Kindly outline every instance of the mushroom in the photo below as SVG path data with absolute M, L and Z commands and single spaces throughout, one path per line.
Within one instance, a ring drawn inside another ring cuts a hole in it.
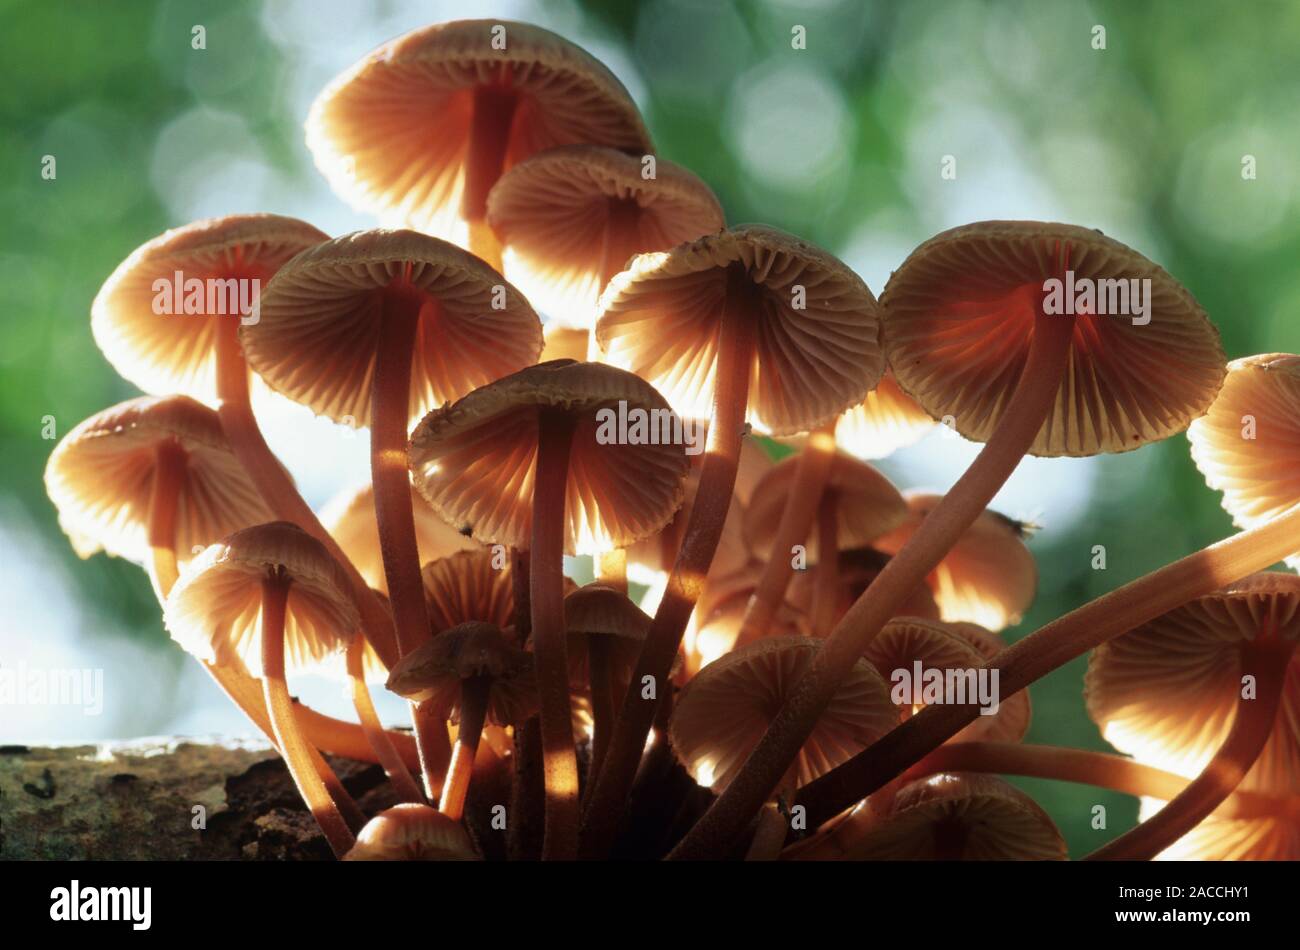
M 418 29 L 383 44 L 331 82 L 313 103 L 306 124 L 308 146 L 331 187 L 356 208 L 467 246 L 494 267 L 500 268 L 500 248 L 486 222 L 488 194 L 501 175 L 532 154 L 559 145 L 590 143 L 641 154 L 653 152 L 650 137 L 627 90 L 609 70 L 578 46 L 547 30 L 524 23 L 484 19 L 455 21 Z
M 240 327 L 240 338 L 250 364 L 273 389 L 343 424 L 369 425 L 375 509 L 399 653 L 404 656 L 429 638 L 429 630 L 419 574 L 420 561 L 412 511 L 406 444 L 410 418 L 533 361 L 542 349 L 539 319 L 518 293 L 481 261 L 453 245 L 408 230 L 356 232 L 312 248 L 281 269 L 263 293 L 260 321 Z M 434 777 L 447 750 L 444 733 L 421 724 L 416 716 L 426 788 L 432 797 Z
M 1291 574 L 1263 572 L 1188 603 L 1098 647 L 1090 660 L 1085 692 L 1089 712 L 1111 744 L 1147 762 L 1179 772 L 1199 772 L 1198 777 L 1159 812 L 1090 856 L 1101 859 L 1151 859 L 1209 815 L 1239 785 L 1247 789 L 1279 785 L 1280 775 L 1294 785 L 1295 763 L 1300 756 L 1300 736 L 1293 724 L 1300 713 L 1300 666 L 1293 658 L 1300 635 L 1300 579 Z
M 408 803 L 395 806 L 381 812 L 368 822 L 356 838 L 356 843 L 343 859 L 347 861 L 471 861 L 480 860 L 467 833 L 459 822 L 426 805 Z
M 846 410 L 835 422 L 833 429 L 836 447 L 861 460 L 868 461 L 884 458 L 903 448 L 913 445 L 937 425 L 929 414 L 901 390 L 891 370 L 886 369 L 876 388 L 869 392 L 863 402 Z M 804 437 L 792 437 L 780 441 L 801 447 L 805 442 Z
M 1035 526 L 1014 520 L 989 508 L 978 516 L 926 577 L 944 621 L 974 623 L 993 631 L 1018 623 L 1036 594 L 1038 578 L 1036 561 L 1024 542 Z M 873 547 L 891 556 L 897 555 L 929 514 L 941 503 L 943 495 L 910 491 L 905 494 L 908 513 L 902 524 L 872 542 Z
M 620 548 L 660 530 L 680 504 L 688 459 L 679 445 L 621 437 L 606 430 L 610 417 L 620 411 L 667 423 L 670 429 L 679 422 L 660 395 L 639 377 L 602 364 L 554 361 L 534 366 L 483 387 L 422 419 L 411 437 L 410 454 L 416 487 L 450 523 L 466 525 L 483 541 L 529 548 L 531 631 L 536 656 L 547 795 L 544 856 L 554 858 L 572 857 L 576 848 L 578 777 L 572 731 L 564 631 L 562 555 Z
M 811 638 L 776 636 L 762 639 L 733 651 L 704 667 L 678 695 L 670 725 L 670 743 L 680 762 L 700 785 L 722 791 L 732 780 L 782 704 L 786 692 L 821 645 Z M 897 712 L 889 700 L 888 689 L 873 665 L 859 660 L 785 775 L 777 783 L 772 797 L 779 800 L 791 795 L 796 787 L 820 775 L 890 730 L 897 722 Z M 785 836 L 785 826 L 776 808 L 765 810 L 758 833 L 764 857 L 779 847 Z
M 511 644 L 496 625 L 471 621 L 441 631 L 419 648 L 403 657 L 390 673 L 387 688 L 413 702 L 428 706 L 440 719 L 458 722 L 459 728 L 439 806 L 441 813 L 454 820 L 461 819 L 479 744 L 486 721 L 502 726 L 521 723 L 536 710 L 536 689 L 532 655 Z
M 815 571 L 798 573 L 793 577 L 786 598 L 788 604 L 806 618 L 810 635 L 826 637 L 842 614 L 876 578 L 889 560 L 888 556 L 872 548 L 857 548 L 840 551 L 834 572 Z M 939 608 L 928 587 L 921 583 L 899 607 L 896 616 L 910 616 L 933 620 L 941 618 Z M 814 619 L 813 609 L 819 586 L 823 613 Z M 837 582 L 838 590 L 833 595 L 825 589 L 828 574 Z M 830 623 L 828 627 L 826 612 L 830 607 Z
M 301 733 L 285 678 L 286 656 L 298 666 L 309 666 L 342 649 L 360 623 L 347 575 L 319 542 L 289 522 L 275 522 L 243 529 L 204 550 L 174 586 L 165 604 L 165 623 L 174 641 L 205 662 L 221 664 L 233 655 L 252 667 L 263 680 L 264 697 L 280 751 L 298 790 L 338 858 L 354 845 L 353 833 L 317 771 L 312 748 Z
M 789 434 L 821 426 L 864 398 L 884 372 L 876 301 L 860 278 L 830 254 L 765 225 L 726 230 L 669 251 L 640 255 L 612 280 L 602 296 L 595 338 L 608 361 L 649 379 L 681 414 L 711 420 L 700 482 L 681 548 L 634 677 L 663 681 L 676 653 L 713 557 L 731 499 L 747 419 L 761 433 Z M 654 705 L 629 692 L 587 813 L 588 847 L 592 852 L 607 849 L 655 712 Z
M 939 774 L 905 785 L 880 813 L 866 800 L 835 825 L 789 848 L 783 857 L 798 860 L 1066 860 L 1066 844 L 1048 814 L 1028 796 L 1001 779 L 985 774 Z
M 535 306 L 562 324 L 589 332 L 598 314 L 598 297 L 610 280 L 637 254 L 667 250 L 725 227 L 723 212 L 710 188 L 690 171 L 660 158 L 649 176 L 642 158 L 602 146 L 574 145 L 548 149 L 522 161 L 501 177 L 488 197 L 488 220 L 503 247 L 504 275 L 522 289 Z

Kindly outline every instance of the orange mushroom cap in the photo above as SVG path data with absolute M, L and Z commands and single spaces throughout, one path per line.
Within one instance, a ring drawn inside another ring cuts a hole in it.
M 622 405 L 672 429 L 675 418 L 665 401 L 652 387 L 632 374 L 602 364 L 555 361 L 530 367 L 480 388 L 455 403 L 426 415 L 413 432 L 409 452 L 416 486 L 447 521 L 462 526 L 480 540 L 518 547 L 529 546 L 540 412 L 545 409 L 560 410 L 572 416 L 574 427 L 566 490 L 566 553 L 595 553 L 625 546 L 660 530 L 681 504 L 688 458 L 681 445 L 615 439 L 603 445 L 608 420 L 618 415 Z M 653 420 L 649 429 L 658 434 L 664 429 Z
M 176 554 L 179 563 L 189 562 L 195 551 L 240 528 L 270 520 L 272 514 L 232 452 L 215 411 L 186 396 L 133 398 L 89 417 L 64 436 L 49 458 L 44 475 L 46 491 L 58 510 L 60 524 L 80 557 L 89 557 L 100 550 L 139 563 L 148 562 L 150 551 L 147 520 L 158 450 L 161 445 L 176 445 L 185 453 L 187 476 L 180 484 L 176 518 Z
M 893 273 L 882 296 L 884 344 L 900 387 L 936 419 L 950 417 L 957 431 L 971 440 L 987 441 L 997 426 L 1026 361 L 1046 280 L 1063 279 L 1061 264 L 1066 260 L 1075 280 L 1102 281 L 1149 281 L 1148 315 L 1077 316 L 1071 350 L 1056 399 L 1029 452 L 1041 456 L 1083 456 L 1131 450 L 1179 431 L 1208 408 L 1223 381 L 1225 358 L 1218 333 L 1190 293 L 1158 265 L 1098 231 L 1066 224 L 1025 221 L 985 221 L 950 229 L 926 241 Z M 1100 294 L 1112 285 L 1089 283 Z
M 586 329 L 594 325 L 608 273 L 622 270 L 625 263 L 638 254 L 664 250 L 724 228 L 723 211 L 709 187 L 690 171 L 665 160 L 656 160 L 653 177 L 646 177 L 642 157 L 599 146 L 575 145 L 549 149 L 526 159 L 501 177 L 488 198 L 488 220 L 503 245 L 504 272 L 542 311 L 561 323 Z
M 319 541 L 288 522 L 273 522 L 246 528 L 205 549 L 183 573 L 167 598 L 163 619 L 172 638 L 188 652 L 206 662 L 225 665 L 237 656 L 254 676 L 261 676 L 261 623 L 264 581 L 275 574 L 290 581 L 285 617 L 284 644 L 287 667 L 299 671 L 314 670 L 340 653 L 359 628 L 359 617 L 347 575 Z
M 370 423 L 371 382 L 375 367 L 383 294 L 398 286 L 423 297 L 411 369 L 410 414 L 412 418 L 535 361 L 542 347 L 541 323 L 524 298 L 489 266 L 455 245 L 408 230 L 359 231 L 316 246 L 282 267 L 263 292 L 259 322 L 241 326 L 239 332 L 247 361 L 273 389 L 340 423 L 362 428 Z
M 218 321 L 252 319 L 240 309 L 246 299 L 255 309 L 265 283 L 287 261 L 304 250 L 329 240 L 329 235 L 298 219 L 268 214 L 239 214 L 201 220 L 166 232 L 137 248 L 109 277 L 92 303 L 91 326 L 96 343 L 119 375 L 151 394 L 183 393 L 208 403 L 216 398 L 215 351 Z M 185 285 L 192 280 L 203 281 L 203 292 L 194 297 Z M 158 312 L 157 305 L 163 292 L 169 296 L 171 312 Z M 242 288 L 238 280 L 258 282 Z
M 344 857 L 344 861 L 471 861 L 480 860 L 469 836 L 461 824 L 425 804 L 403 803 L 383 811 L 367 822 L 357 837 L 355 845 Z
M 761 578 L 762 568 L 760 562 L 751 562 L 735 572 L 711 577 L 683 640 L 687 673 L 693 676 L 703 667 L 724 655 L 732 649 L 740 632 L 748 605 Z M 788 598 L 777 610 L 766 635 L 789 636 L 804 636 L 810 633 L 806 608 L 794 606 Z
M 859 459 L 870 460 L 884 458 L 917 442 L 935 426 L 935 420 L 900 388 L 891 371 L 887 369 L 875 389 L 868 393 L 864 401 L 848 409 L 837 421 L 834 433 L 836 444 L 842 450 Z M 803 439 L 789 440 L 798 445 Z
M 731 265 L 739 265 L 757 289 L 760 311 L 749 315 L 754 327 L 755 349 L 747 418 L 758 432 L 788 436 L 824 423 L 865 399 L 885 370 L 879 338 L 880 311 L 873 294 L 854 272 L 828 253 L 777 229 L 756 224 L 724 230 L 667 251 L 640 255 L 612 279 L 602 295 L 595 337 L 607 361 L 643 376 L 664 393 L 677 412 L 696 418 L 709 418 L 719 329 Z
M 602 63 L 568 40 L 537 26 L 509 21 L 482 19 L 454 21 L 418 29 L 381 45 L 335 79 L 322 91 L 312 106 L 306 124 L 307 145 L 333 190 L 357 209 L 463 244 L 466 231 L 461 212 L 476 87 L 492 86 L 518 96 L 505 150 L 503 172 L 540 150 L 562 145 L 588 142 L 645 154 L 654 150 L 636 106 L 621 83 Z
M 1268 794 L 1276 796 L 1275 812 L 1241 817 L 1223 817 L 1212 814 L 1156 856 L 1154 860 L 1200 861 L 1300 861 L 1300 803 L 1293 785 L 1268 790 Z M 1164 800 L 1142 797 L 1139 809 L 1139 822 L 1145 822 L 1167 804 Z
M 596 583 L 572 590 L 564 599 L 565 625 L 567 635 L 570 688 L 580 692 L 586 689 L 590 675 L 587 643 L 590 638 L 602 637 L 610 644 L 611 669 L 616 683 L 627 684 L 630 680 L 652 620 L 624 594 L 617 590 Z

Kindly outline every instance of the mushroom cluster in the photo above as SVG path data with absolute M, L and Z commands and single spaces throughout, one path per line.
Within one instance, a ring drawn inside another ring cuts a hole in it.
M 1217 332 L 1186 287 L 1146 257 L 1091 228 L 1031 221 L 978 221 L 931 237 L 897 267 L 880 297 L 830 252 L 768 225 L 730 225 L 706 182 L 657 154 L 642 116 L 618 78 L 584 50 L 535 25 L 470 19 L 417 30 L 380 46 L 323 90 L 307 118 L 307 144 L 335 192 L 385 226 L 334 238 L 293 218 L 251 213 L 195 222 L 144 243 L 112 273 L 90 310 L 93 335 L 113 367 L 148 394 L 106 409 L 72 429 L 49 458 L 45 485 L 76 552 L 124 557 L 145 567 L 173 640 L 198 660 L 278 751 L 335 855 L 351 860 L 690 858 L 1064 859 L 1065 842 L 1046 812 L 1002 775 L 1088 783 L 1142 797 L 1144 819 L 1091 857 L 1300 857 L 1300 579 L 1265 568 L 1300 554 L 1300 357 L 1274 353 L 1227 363 Z M 1019 622 L 1038 586 L 1029 528 L 987 507 L 1023 456 L 1078 457 L 1132 450 L 1190 428 L 1194 459 L 1243 531 L 1084 605 L 1007 647 L 1001 631 Z M 372 478 L 316 515 L 263 438 L 249 398 L 262 385 L 340 424 L 369 429 Z M 1087 710 L 1122 755 L 1027 744 L 1030 683 L 1089 650 Z M 868 462 L 908 446 L 940 421 L 985 447 L 946 495 L 901 490 Z M 332 673 L 348 684 L 356 722 L 326 717 L 292 698 L 288 681 L 303 672 Z M 365 814 L 324 754 L 378 763 L 390 780 L 379 814 Z M 1149 287 L 1141 320 L 1082 297 L 1061 309 L 1056 284 Z M 155 296 L 176 275 L 225 288 L 252 281 L 257 294 L 208 294 L 173 315 Z M 381 724 L 369 689 L 378 681 L 409 703 L 410 729 Z M 580 588 L 566 573 L 566 556 L 591 556 L 596 582 Z

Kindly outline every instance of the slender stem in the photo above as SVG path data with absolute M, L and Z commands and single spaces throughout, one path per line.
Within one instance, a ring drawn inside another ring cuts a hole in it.
M 616 712 L 616 698 L 611 655 L 612 637 L 594 634 L 586 638 L 593 723 L 592 750 L 588 774 L 590 787 L 590 777 L 598 775 L 607 750 Z
M 147 535 L 151 551 L 150 579 L 159 602 L 164 602 L 179 576 L 176 549 L 177 512 L 181 486 L 187 474 L 187 453 L 176 442 L 169 440 L 159 444 L 155 450 L 155 460 L 149 500 Z
M 314 767 L 309 748 L 299 729 L 285 679 L 284 664 L 285 641 L 284 632 L 290 581 L 282 575 L 273 575 L 263 580 L 261 644 L 264 694 L 279 748 L 297 788 L 328 841 L 336 857 L 343 857 L 355 842 L 354 836 Z
M 565 411 L 543 409 L 538 417 L 538 444 L 532 518 L 530 599 L 532 627 L 544 757 L 545 821 L 543 860 L 572 860 L 577 854 L 579 811 L 579 784 L 569 691 L 563 599 L 563 567 L 568 469 L 574 430 L 574 419 Z
M 814 635 L 819 635 L 832 629 L 839 615 L 840 597 L 839 552 L 837 535 L 838 519 L 838 493 L 828 489 L 822 496 L 817 515 L 818 558 L 814 571 L 810 622 Z
M 443 715 L 441 704 L 430 702 L 419 703 L 411 702 L 409 706 L 416 739 L 419 763 L 425 795 L 430 802 L 440 799 L 451 756 L 451 743 L 448 732 L 448 724 Z
M 1086 860 L 1151 860 L 1191 830 L 1212 812 L 1234 791 L 1258 758 L 1270 736 L 1280 707 L 1294 644 L 1269 636 L 1242 645 L 1242 669 L 1256 677 L 1257 693 L 1249 698 L 1241 696 L 1238 701 L 1234 722 L 1225 741 L 1201 773 L 1155 815 L 1087 856 Z
M 596 557 L 595 570 L 596 577 L 599 582 L 626 595 L 628 591 L 627 568 L 627 556 L 624 548 L 601 553 Z
M 531 572 L 529 552 L 525 549 L 513 548 L 511 552 L 511 575 L 513 602 L 513 619 L 515 642 L 521 646 L 527 643 L 531 635 L 531 599 L 529 589 Z
M 484 676 L 474 676 L 461 681 L 461 715 L 457 739 L 452 752 L 451 761 L 438 810 L 453 820 L 460 820 L 471 781 L 475 759 L 487 714 L 490 696 L 491 678 Z
M 609 198 L 607 202 L 607 212 L 602 237 L 600 272 L 600 290 L 607 286 L 612 277 L 623 270 L 631 257 L 638 253 L 636 238 L 641 209 L 639 203 L 634 199 Z
M 755 348 L 753 329 L 761 303 L 759 292 L 741 266 L 733 265 L 729 270 L 719 328 L 712 411 L 698 487 L 675 563 L 629 684 L 600 774 L 596 779 L 584 819 L 583 856 L 602 857 L 612 847 L 628 791 L 634 779 L 659 702 L 670 688 L 669 675 L 689 619 L 699 598 L 721 535 L 734 490 L 746 417 Z M 641 699 L 645 683 L 654 683 L 656 700 Z
M 767 802 L 759 812 L 756 830 L 745 857 L 745 861 L 773 861 L 777 859 L 783 846 L 788 829 L 786 821 L 776 802 Z
M 507 851 L 510 860 L 538 860 L 541 854 L 544 819 L 543 813 L 545 797 L 542 740 L 539 719 L 535 715 L 516 728 L 514 763 L 509 814 Z
M 356 636 L 349 642 L 346 653 L 346 666 L 353 703 L 366 739 L 389 779 L 401 802 L 423 803 L 425 799 L 402 759 L 383 728 L 373 704 L 372 698 L 364 677 L 364 638 Z
M 748 604 L 734 646 L 741 646 L 768 635 L 771 623 L 783 601 L 794 570 L 794 548 L 807 540 L 835 458 L 834 422 L 812 432 L 796 460 L 792 482 L 771 549 L 753 596 Z
M 499 83 L 476 86 L 473 96 L 473 112 L 465 168 L 465 179 L 461 211 L 470 228 L 470 250 L 497 269 L 501 267 L 500 246 L 485 219 L 488 194 L 503 172 L 519 95 L 509 88 L 510 74 L 507 67 L 503 67 Z
M 841 619 L 794 688 L 738 775 L 672 854 L 678 858 L 699 858 L 722 852 L 738 836 L 788 768 L 848 671 L 888 620 L 975 520 L 1020 462 L 1053 407 L 1070 351 L 1075 317 L 1038 314 L 1028 357 L 999 425 L 975 461 Z

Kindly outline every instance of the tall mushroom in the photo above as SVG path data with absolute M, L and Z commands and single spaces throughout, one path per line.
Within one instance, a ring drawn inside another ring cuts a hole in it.
M 174 640 L 208 663 L 222 663 L 228 655 L 237 656 L 262 678 L 265 699 L 280 751 L 299 791 L 338 858 L 347 853 L 354 843 L 353 833 L 315 768 L 311 747 L 302 734 L 285 678 L 287 656 L 297 665 L 310 666 L 343 649 L 359 622 L 348 576 L 320 543 L 290 523 L 276 522 L 243 529 L 204 550 L 170 592 L 165 609 L 166 625 Z
M 553 361 L 516 372 L 424 417 L 412 435 L 410 453 L 416 486 L 450 523 L 467 526 L 480 540 L 529 549 L 532 638 L 536 655 L 547 794 L 545 857 L 574 857 L 577 841 L 578 778 L 572 731 L 564 625 L 562 555 L 621 547 L 660 530 L 681 504 L 687 458 L 681 445 L 650 436 L 680 424 L 661 396 L 643 380 L 622 370 L 600 364 Z M 642 420 L 641 437 L 631 427 L 622 432 L 618 419 Z
M 312 248 L 281 269 L 264 291 L 259 322 L 240 327 L 240 338 L 250 364 L 273 389 L 343 424 L 370 426 L 371 468 L 377 522 L 399 654 L 409 653 L 429 638 L 405 447 L 411 418 L 533 361 L 542 347 L 540 322 L 526 302 L 487 265 L 454 245 L 407 230 L 356 232 Z M 423 725 L 416 709 L 426 790 L 431 795 L 447 749 L 445 732 Z
M 306 125 L 308 147 L 333 189 L 360 210 L 382 215 L 387 223 L 407 225 L 463 245 L 498 268 L 501 251 L 486 221 L 488 194 L 502 174 L 534 153 L 558 145 L 589 143 L 642 154 L 653 152 L 650 137 L 627 90 L 606 67 L 578 46 L 540 27 L 510 21 L 483 19 L 448 22 L 418 29 L 383 44 L 331 82 L 313 104 Z
M 649 379 L 682 415 L 710 419 L 705 460 L 682 546 L 635 672 L 635 680 L 665 680 L 711 563 L 731 500 L 746 421 L 760 431 L 784 435 L 818 427 L 865 398 L 884 372 L 876 301 L 862 281 L 843 263 L 810 244 L 767 226 L 728 229 L 667 252 L 641 255 L 612 280 L 602 296 L 596 338 L 607 360 Z M 587 813 L 587 849 L 594 854 L 608 849 L 623 798 L 633 778 L 655 711 L 654 705 L 629 690 Z

